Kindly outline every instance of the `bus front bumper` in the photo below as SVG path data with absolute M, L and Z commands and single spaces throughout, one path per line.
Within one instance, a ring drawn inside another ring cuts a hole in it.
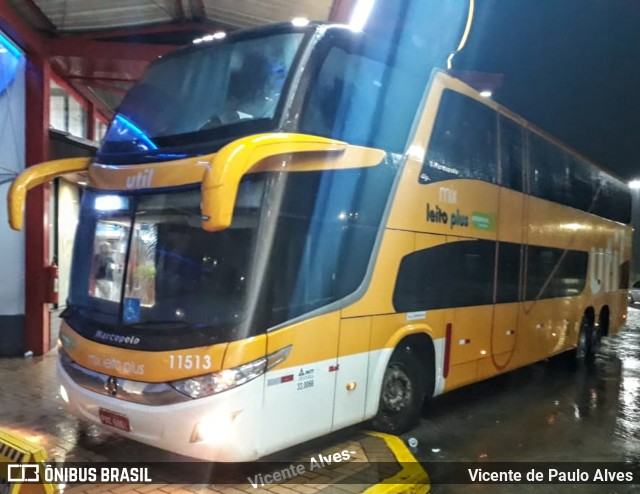
M 87 389 L 74 382 L 58 359 L 57 368 L 62 388 L 61 394 L 68 410 L 80 419 L 104 426 L 111 431 L 133 440 L 179 454 L 210 461 L 230 462 L 253 461 L 261 456 L 260 413 L 264 387 L 264 375 L 238 387 L 213 396 L 167 405 L 154 406 L 126 401 Z

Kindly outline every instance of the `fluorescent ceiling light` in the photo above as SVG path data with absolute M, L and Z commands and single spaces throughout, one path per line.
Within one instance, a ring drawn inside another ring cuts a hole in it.
M 362 31 L 369 17 L 373 7 L 375 0 L 359 0 L 353 12 L 349 25 L 352 30 L 358 32 Z

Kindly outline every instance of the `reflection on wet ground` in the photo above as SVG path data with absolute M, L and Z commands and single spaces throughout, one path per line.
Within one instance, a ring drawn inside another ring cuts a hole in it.
M 413 451 L 421 461 L 434 462 L 477 461 L 576 462 L 615 462 L 640 460 L 640 310 L 629 309 L 628 325 L 618 335 L 604 340 L 595 364 L 589 369 L 577 370 L 562 356 L 456 391 L 433 400 L 425 412 L 421 426 L 403 437 L 418 439 L 418 446 Z M 468 492 L 491 493 L 535 492 L 618 493 L 640 492 L 640 485 L 486 485 L 440 485 L 433 488 L 433 494 Z
M 630 309 L 627 327 L 616 336 L 605 340 L 594 367 L 578 372 L 562 358 L 556 358 L 456 391 L 433 400 L 425 411 L 421 425 L 402 438 L 415 438 L 419 442 L 414 451 L 419 460 L 427 462 L 493 461 L 550 462 L 601 462 L 640 461 L 640 310 Z M 131 441 L 94 426 L 82 426 L 63 411 L 57 395 L 58 385 L 54 370 L 56 354 L 52 353 L 44 357 L 29 359 L 0 359 L 0 373 L 3 378 L 0 405 L 0 425 L 45 447 L 50 459 L 61 461 L 103 461 L 124 460 L 185 462 L 185 458 Z M 434 485 L 433 494 L 468 493 L 595 493 L 640 493 L 640 485 L 485 485 Z M 351 428 L 276 455 L 281 460 L 296 458 L 305 451 L 330 448 L 356 437 L 357 428 Z M 75 486 L 65 494 L 103 492 L 100 486 Z M 189 488 L 182 486 L 182 492 L 210 492 L 199 487 Z M 172 486 L 165 486 L 159 491 L 168 492 Z M 297 490 L 305 494 L 311 494 L 308 490 Z

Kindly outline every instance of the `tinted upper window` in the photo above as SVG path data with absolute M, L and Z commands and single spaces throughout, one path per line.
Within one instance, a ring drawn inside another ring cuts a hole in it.
M 508 118 L 501 115 L 499 123 L 500 125 L 500 184 L 508 188 L 519 191 L 523 191 L 524 157 L 524 135 L 522 126 Z
M 598 170 L 582 158 L 577 157 L 537 133 L 529 132 L 529 193 L 537 197 L 585 211 L 606 218 L 626 224 L 630 222 L 631 196 L 627 186 L 603 172 Z
M 551 142 L 534 133 L 530 133 L 529 144 L 529 181 L 530 193 L 538 197 L 567 205 L 570 195 L 570 179 L 564 151 Z
M 594 202 L 593 210 L 594 214 L 612 219 L 626 224 L 631 222 L 631 194 L 628 187 L 624 184 L 603 173 L 600 173 L 599 182 L 599 189 Z
M 497 131 L 497 114 L 494 110 L 471 98 L 453 91 L 444 90 L 431 136 L 425 161 L 420 178 L 420 183 L 428 183 L 459 178 L 475 179 L 497 183 L 496 135 Z
M 574 155 L 551 140 L 535 132 L 526 130 L 518 123 L 476 100 L 450 90 L 444 90 L 435 121 L 426 157 L 419 180 L 423 184 L 459 178 L 476 179 L 496 183 L 517 191 L 525 191 L 534 196 L 585 211 L 626 224 L 630 223 L 631 196 L 627 187 L 621 182 L 598 170 L 586 161 Z M 528 176 L 528 188 L 524 184 L 524 176 Z M 500 137 L 498 146 L 497 132 Z
M 571 192 L 569 205 L 584 211 L 593 211 L 595 194 L 598 187 L 598 179 L 596 170 L 582 159 L 571 155 L 568 155 L 567 160 L 570 169 L 571 181 Z

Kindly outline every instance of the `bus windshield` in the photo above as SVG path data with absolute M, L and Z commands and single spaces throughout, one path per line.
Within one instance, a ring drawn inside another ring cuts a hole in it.
M 380 199 L 388 196 L 396 169 L 395 165 L 386 162 L 370 168 L 328 171 L 248 174 L 241 182 L 231 227 L 212 234 L 201 229 L 200 189 L 159 194 L 113 195 L 88 191 L 84 198 L 76 242 L 70 304 L 81 312 L 91 311 L 91 320 L 100 320 L 109 327 L 140 329 L 176 324 L 199 330 L 233 329 L 243 336 L 265 330 L 341 299 L 356 290 L 363 280 L 380 226 L 386 201 Z
M 283 89 L 304 35 L 301 31 L 271 34 L 243 39 L 215 40 L 206 48 L 181 51 L 151 65 L 137 84 L 126 96 L 116 114 L 98 152 L 98 161 L 105 163 L 136 162 L 136 158 L 143 161 L 145 156 L 158 158 L 178 150 L 183 152 L 191 146 L 201 145 L 227 137 L 253 133 L 271 129 L 276 118 Z

